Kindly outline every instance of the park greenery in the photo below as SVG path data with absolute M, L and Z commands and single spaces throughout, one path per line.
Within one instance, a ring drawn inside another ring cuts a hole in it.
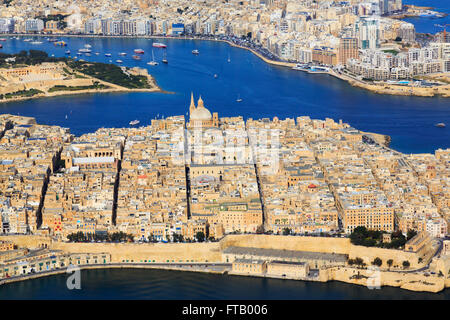
M 133 235 L 122 232 L 106 233 L 85 233 L 80 231 L 78 232 L 69 234 L 67 237 L 68 240 L 72 242 L 90 242 L 94 241 L 109 242 L 133 242 Z
M 79 72 L 96 78 L 114 84 L 131 89 L 135 89 L 150 88 L 146 77 L 124 73 L 121 67 L 113 64 L 97 63 L 82 61 L 68 60 L 67 62 L 68 66 L 74 70 Z
M 97 80 L 93 85 L 85 86 L 70 86 L 60 85 L 56 85 L 48 90 L 48 92 L 68 91 L 78 91 L 82 90 L 99 89 L 104 89 L 108 88 L 108 87 L 102 84 L 100 84 Z
M 42 91 L 35 89 L 31 89 L 27 90 L 21 90 L 14 92 L 4 94 L 0 94 L 0 100 L 6 99 L 10 99 L 18 97 L 31 97 L 38 94 L 43 93 Z
M 374 247 L 389 248 L 398 249 L 404 247 L 405 243 L 417 234 L 412 230 L 408 231 L 406 238 L 400 231 L 396 231 L 391 234 L 391 242 L 383 242 L 383 236 L 384 232 L 380 231 L 366 229 L 364 226 L 359 226 L 354 229 L 350 236 L 351 243 L 355 245 L 359 245 L 369 247 Z
M 23 67 L 31 65 L 36 65 L 47 62 L 64 62 L 71 68 L 77 72 L 91 76 L 106 82 L 112 83 L 130 89 L 142 89 L 151 88 L 151 87 L 146 76 L 136 75 L 130 74 L 117 65 L 95 62 L 79 61 L 66 57 L 49 57 L 46 52 L 38 50 L 31 50 L 27 51 L 23 50 L 15 54 L 0 53 L 0 68 L 8 68 Z M 65 67 L 65 73 L 71 74 Z
M 43 51 L 37 50 L 31 50 L 27 51 L 23 50 L 18 53 L 12 54 L 0 53 L 0 67 L 4 68 L 15 67 L 20 67 L 32 65 L 37 65 L 46 62 L 56 62 L 65 61 L 66 58 L 49 57 L 47 53 Z M 9 59 L 9 61 L 6 60 Z

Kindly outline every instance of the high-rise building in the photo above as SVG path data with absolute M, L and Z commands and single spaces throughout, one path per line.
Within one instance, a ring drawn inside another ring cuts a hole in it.
M 359 40 L 359 49 L 377 49 L 380 45 L 380 23 L 379 18 L 371 17 L 360 17 L 360 19 L 355 22 L 355 33 Z
M 359 55 L 358 40 L 357 38 L 341 38 L 338 53 L 338 63 L 342 65 L 346 64 L 348 59 L 359 59 Z
M 5 18 L 0 18 L 0 33 L 10 33 L 14 32 L 14 21 L 13 19 Z
M 25 21 L 25 28 L 26 32 L 41 32 L 44 28 L 44 24 L 43 20 L 39 19 L 29 19 Z

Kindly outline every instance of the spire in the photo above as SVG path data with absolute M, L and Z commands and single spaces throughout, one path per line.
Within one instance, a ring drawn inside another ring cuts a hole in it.
M 192 113 L 196 108 L 194 100 L 193 92 L 191 92 L 191 101 L 189 109 L 190 114 L 192 114 Z

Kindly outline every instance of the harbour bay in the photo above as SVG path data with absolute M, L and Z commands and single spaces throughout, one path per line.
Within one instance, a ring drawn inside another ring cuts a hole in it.
M 38 46 L 19 40 L 8 40 L 1 52 L 12 53 L 30 49 L 43 50 L 56 56 L 65 56 L 64 51 L 69 49 L 74 53 L 86 44 L 91 44 L 93 53 L 90 57 L 81 57 L 87 61 L 112 62 L 119 58 L 124 61 L 123 65 L 146 67 L 155 78 L 161 88 L 175 94 L 151 93 L 112 93 L 57 97 L 9 103 L 0 106 L 0 113 L 9 113 L 35 117 L 39 123 L 68 127 L 77 135 L 94 131 L 100 127 L 127 127 L 130 120 L 139 119 L 142 125 L 148 125 L 152 118 L 185 114 L 191 91 L 204 96 L 210 109 L 219 112 L 220 116 L 232 116 L 241 115 L 245 118 L 276 117 L 281 118 L 308 115 L 314 118 L 326 118 L 342 119 L 358 129 L 390 135 L 392 139 L 391 147 L 405 153 L 432 152 L 436 149 L 450 147 L 450 130 L 434 127 L 437 122 L 450 123 L 450 100 L 442 98 L 428 98 L 380 95 L 352 87 L 345 82 L 326 75 L 311 75 L 285 68 L 268 65 L 249 52 L 220 42 L 193 40 L 158 40 L 168 44 L 168 65 L 147 66 L 146 62 L 150 60 L 152 39 L 76 38 L 61 37 L 70 45 L 65 48 L 56 47 L 51 43 L 45 42 Z M 408 292 L 397 288 L 385 288 L 377 290 L 335 282 L 323 284 L 306 282 L 200 274 L 196 273 L 153 270 L 106 270 L 83 270 L 83 291 L 68 291 L 65 284 L 67 276 L 61 275 L 10 284 L 0 287 L 0 299 L 132 299 L 359 299 L 449 299 L 449 289 L 437 294 Z M 130 58 L 134 48 L 142 48 L 146 51 L 141 62 Z M 161 61 L 162 51 L 154 48 L 156 60 Z M 197 57 L 190 53 L 197 48 L 200 53 Z M 118 52 L 128 52 L 127 57 L 119 57 Z M 238 96 L 243 99 L 243 103 L 235 103 Z M 105 57 L 103 53 L 111 53 L 113 57 Z M 231 62 L 226 62 L 229 55 Z
M 335 281 L 327 283 L 247 277 L 176 271 L 140 269 L 95 269 L 95 270 L 81 270 L 81 290 L 67 290 L 66 282 L 69 275 L 63 274 L 7 284 L 0 287 L 0 300 L 15 299 L 137 299 L 145 300 L 174 299 L 184 300 L 189 299 L 207 300 L 212 299 L 227 299 L 238 300 L 242 299 L 261 300 L 315 300 L 320 299 L 331 300 L 352 299 L 361 300 L 368 299 L 409 300 L 424 299 L 449 300 L 450 288 L 438 293 L 414 292 L 391 287 L 384 287 L 379 290 Z
M 443 98 L 430 98 L 382 95 L 355 88 L 345 82 L 327 75 L 312 75 L 282 67 L 269 65 L 248 51 L 232 47 L 222 42 L 195 40 L 128 38 L 104 38 L 60 37 L 68 43 L 68 47 L 57 47 L 45 40 L 40 46 L 21 40 L 8 39 L 1 52 L 11 53 L 32 49 L 45 51 L 56 56 L 64 56 L 67 49 L 74 53 L 86 44 L 92 45 L 92 56 L 81 56 L 83 60 L 113 63 L 120 57 L 126 67 L 138 66 L 147 68 L 162 89 L 175 94 L 151 93 L 111 93 L 39 99 L 4 104 L 0 106 L 1 112 L 36 117 L 38 123 L 68 127 L 77 135 L 94 131 L 100 127 L 125 127 L 132 119 L 139 119 L 142 125 L 150 124 L 151 118 L 185 114 L 191 91 L 204 97 L 210 109 L 219 112 L 220 117 L 241 115 L 245 118 L 283 118 L 304 115 L 322 119 L 328 117 L 336 120 L 340 119 L 363 131 L 391 135 L 391 147 L 404 153 L 417 153 L 432 152 L 436 149 L 450 147 L 450 133 L 448 129 L 434 127 L 439 122 L 450 123 L 450 100 Z M 148 66 L 153 50 L 157 61 L 162 59 L 162 49 L 152 49 L 152 41 L 167 43 L 168 65 Z M 141 61 L 134 60 L 132 56 L 134 48 L 143 48 L 145 52 Z M 190 52 L 197 48 L 201 54 L 195 56 Z M 118 52 L 128 52 L 127 57 L 119 56 Z M 240 103 L 235 102 L 238 95 L 244 100 Z M 111 53 L 111 57 L 106 57 L 104 53 Z

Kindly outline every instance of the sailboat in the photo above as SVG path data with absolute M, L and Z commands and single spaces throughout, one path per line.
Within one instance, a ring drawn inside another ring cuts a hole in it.
M 154 52 L 152 49 L 152 61 L 151 61 L 146 64 L 153 66 L 158 65 L 158 62 L 155 61 L 154 56 Z
M 228 60 L 227 60 L 229 64 L 231 62 L 230 55 L 229 53 L 228 55 Z
M 240 95 L 238 95 L 238 97 L 236 101 L 238 102 L 242 102 L 243 101 L 240 97 Z
M 167 56 L 166 55 L 166 51 L 164 51 L 162 62 L 166 64 L 168 64 Z

